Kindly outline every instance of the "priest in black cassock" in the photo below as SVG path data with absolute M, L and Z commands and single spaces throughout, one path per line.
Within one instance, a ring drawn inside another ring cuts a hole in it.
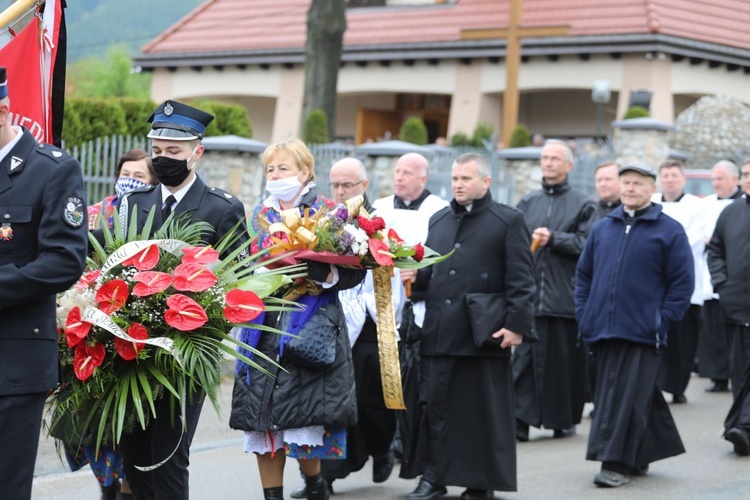
M 596 410 L 589 434 L 587 459 L 602 462 L 601 471 L 594 477 L 594 483 L 603 487 L 618 487 L 628 483 L 631 474 L 644 475 L 651 462 L 679 454 L 685 451 L 668 406 L 657 384 L 657 378 L 667 342 L 668 329 L 679 322 L 689 305 L 694 286 L 693 258 L 686 234 L 680 223 L 662 213 L 662 206 L 649 201 L 655 190 L 656 172 L 645 163 L 632 163 L 619 168 L 622 205 L 598 222 L 591 232 L 578 262 L 575 279 L 576 316 L 583 341 L 589 345 L 596 378 L 594 400 Z
M 456 159 L 452 168 L 452 187 L 454 201 L 431 217 L 426 245 L 442 254 L 455 251 L 448 259 L 418 272 L 414 290 L 426 289 L 426 312 L 421 341 L 421 373 L 418 410 L 417 449 L 423 453 L 414 459 L 415 469 L 423 475 L 418 486 L 406 500 L 429 500 L 446 494 L 446 484 L 465 487 L 461 500 L 492 498 L 495 490 L 516 491 L 516 456 L 514 394 L 510 357 L 512 346 L 518 345 L 531 333 L 534 286 L 529 232 L 522 211 L 493 201 L 489 191 L 491 179 L 487 161 L 478 154 L 465 154 Z M 404 269 L 402 279 L 414 275 Z

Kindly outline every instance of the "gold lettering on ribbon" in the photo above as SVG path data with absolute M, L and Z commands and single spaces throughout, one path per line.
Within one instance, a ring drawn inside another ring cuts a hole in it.
M 380 360 L 381 377 L 385 406 L 390 409 L 406 409 L 403 396 L 400 365 L 396 335 L 396 323 L 392 300 L 391 279 L 391 267 L 378 267 L 372 270 L 377 312 L 377 327 L 378 349 Z

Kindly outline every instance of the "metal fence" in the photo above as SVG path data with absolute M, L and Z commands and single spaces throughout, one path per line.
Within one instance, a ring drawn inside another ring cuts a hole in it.
M 78 160 L 81 166 L 86 190 L 87 202 L 92 205 L 105 197 L 114 193 L 115 173 L 118 160 L 126 152 L 134 148 L 146 148 L 146 138 L 137 136 L 117 136 L 113 135 L 94 139 L 68 149 L 63 142 L 62 147 L 74 158 Z

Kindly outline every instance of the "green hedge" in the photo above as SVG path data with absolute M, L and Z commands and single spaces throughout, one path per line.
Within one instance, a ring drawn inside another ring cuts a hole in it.
M 328 127 L 328 121 L 325 112 L 321 109 L 315 109 L 310 112 L 305 121 L 303 129 L 303 141 L 307 144 L 324 144 L 329 142 Z
M 402 141 L 412 143 L 418 145 L 426 145 L 428 141 L 428 132 L 425 123 L 421 118 L 415 117 L 410 117 L 405 120 L 399 132 L 399 139 Z
M 67 147 L 72 147 L 102 136 L 119 135 L 146 136 L 151 127 L 147 120 L 158 104 L 149 99 L 124 98 L 108 99 L 95 99 L 67 98 L 65 104 L 65 112 L 62 137 Z M 206 130 L 206 136 L 234 135 L 252 138 L 252 128 L 244 107 L 237 105 L 208 100 L 200 100 L 189 103 L 212 114 L 216 117 Z

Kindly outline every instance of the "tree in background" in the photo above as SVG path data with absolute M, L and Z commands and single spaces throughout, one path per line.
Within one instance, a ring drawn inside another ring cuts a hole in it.
M 426 145 L 428 141 L 428 132 L 425 123 L 421 118 L 415 117 L 409 117 L 403 124 L 398 135 L 400 140 L 418 145 Z
M 472 138 L 472 142 L 475 147 L 484 147 L 493 151 L 495 144 L 495 138 L 494 129 L 491 124 L 484 122 L 480 122 L 475 127 Z
M 328 118 L 328 138 L 335 137 L 335 131 L 337 92 L 337 81 L 343 47 L 343 36 L 346 29 L 346 0 L 312 0 L 307 16 L 307 29 L 305 75 L 303 110 L 303 124 L 314 109 L 321 109 Z
M 303 131 L 303 141 L 308 144 L 324 144 L 330 141 L 328 133 L 328 120 L 324 112 L 320 109 L 315 109 L 310 112 L 305 121 Z
M 531 137 L 528 129 L 522 124 L 518 124 L 514 129 L 511 138 L 510 143 L 508 147 L 512 148 L 532 146 Z
M 131 57 L 128 49 L 124 46 L 115 46 L 110 48 L 105 58 L 92 58 L 84 59 L 69 65 L 66 86 L 66 95 L 70 97 L 91 98 L 128 97 L 142 98 L 146 99 L 150 97 L 151 73 L 136 73 L 131 70 Z

